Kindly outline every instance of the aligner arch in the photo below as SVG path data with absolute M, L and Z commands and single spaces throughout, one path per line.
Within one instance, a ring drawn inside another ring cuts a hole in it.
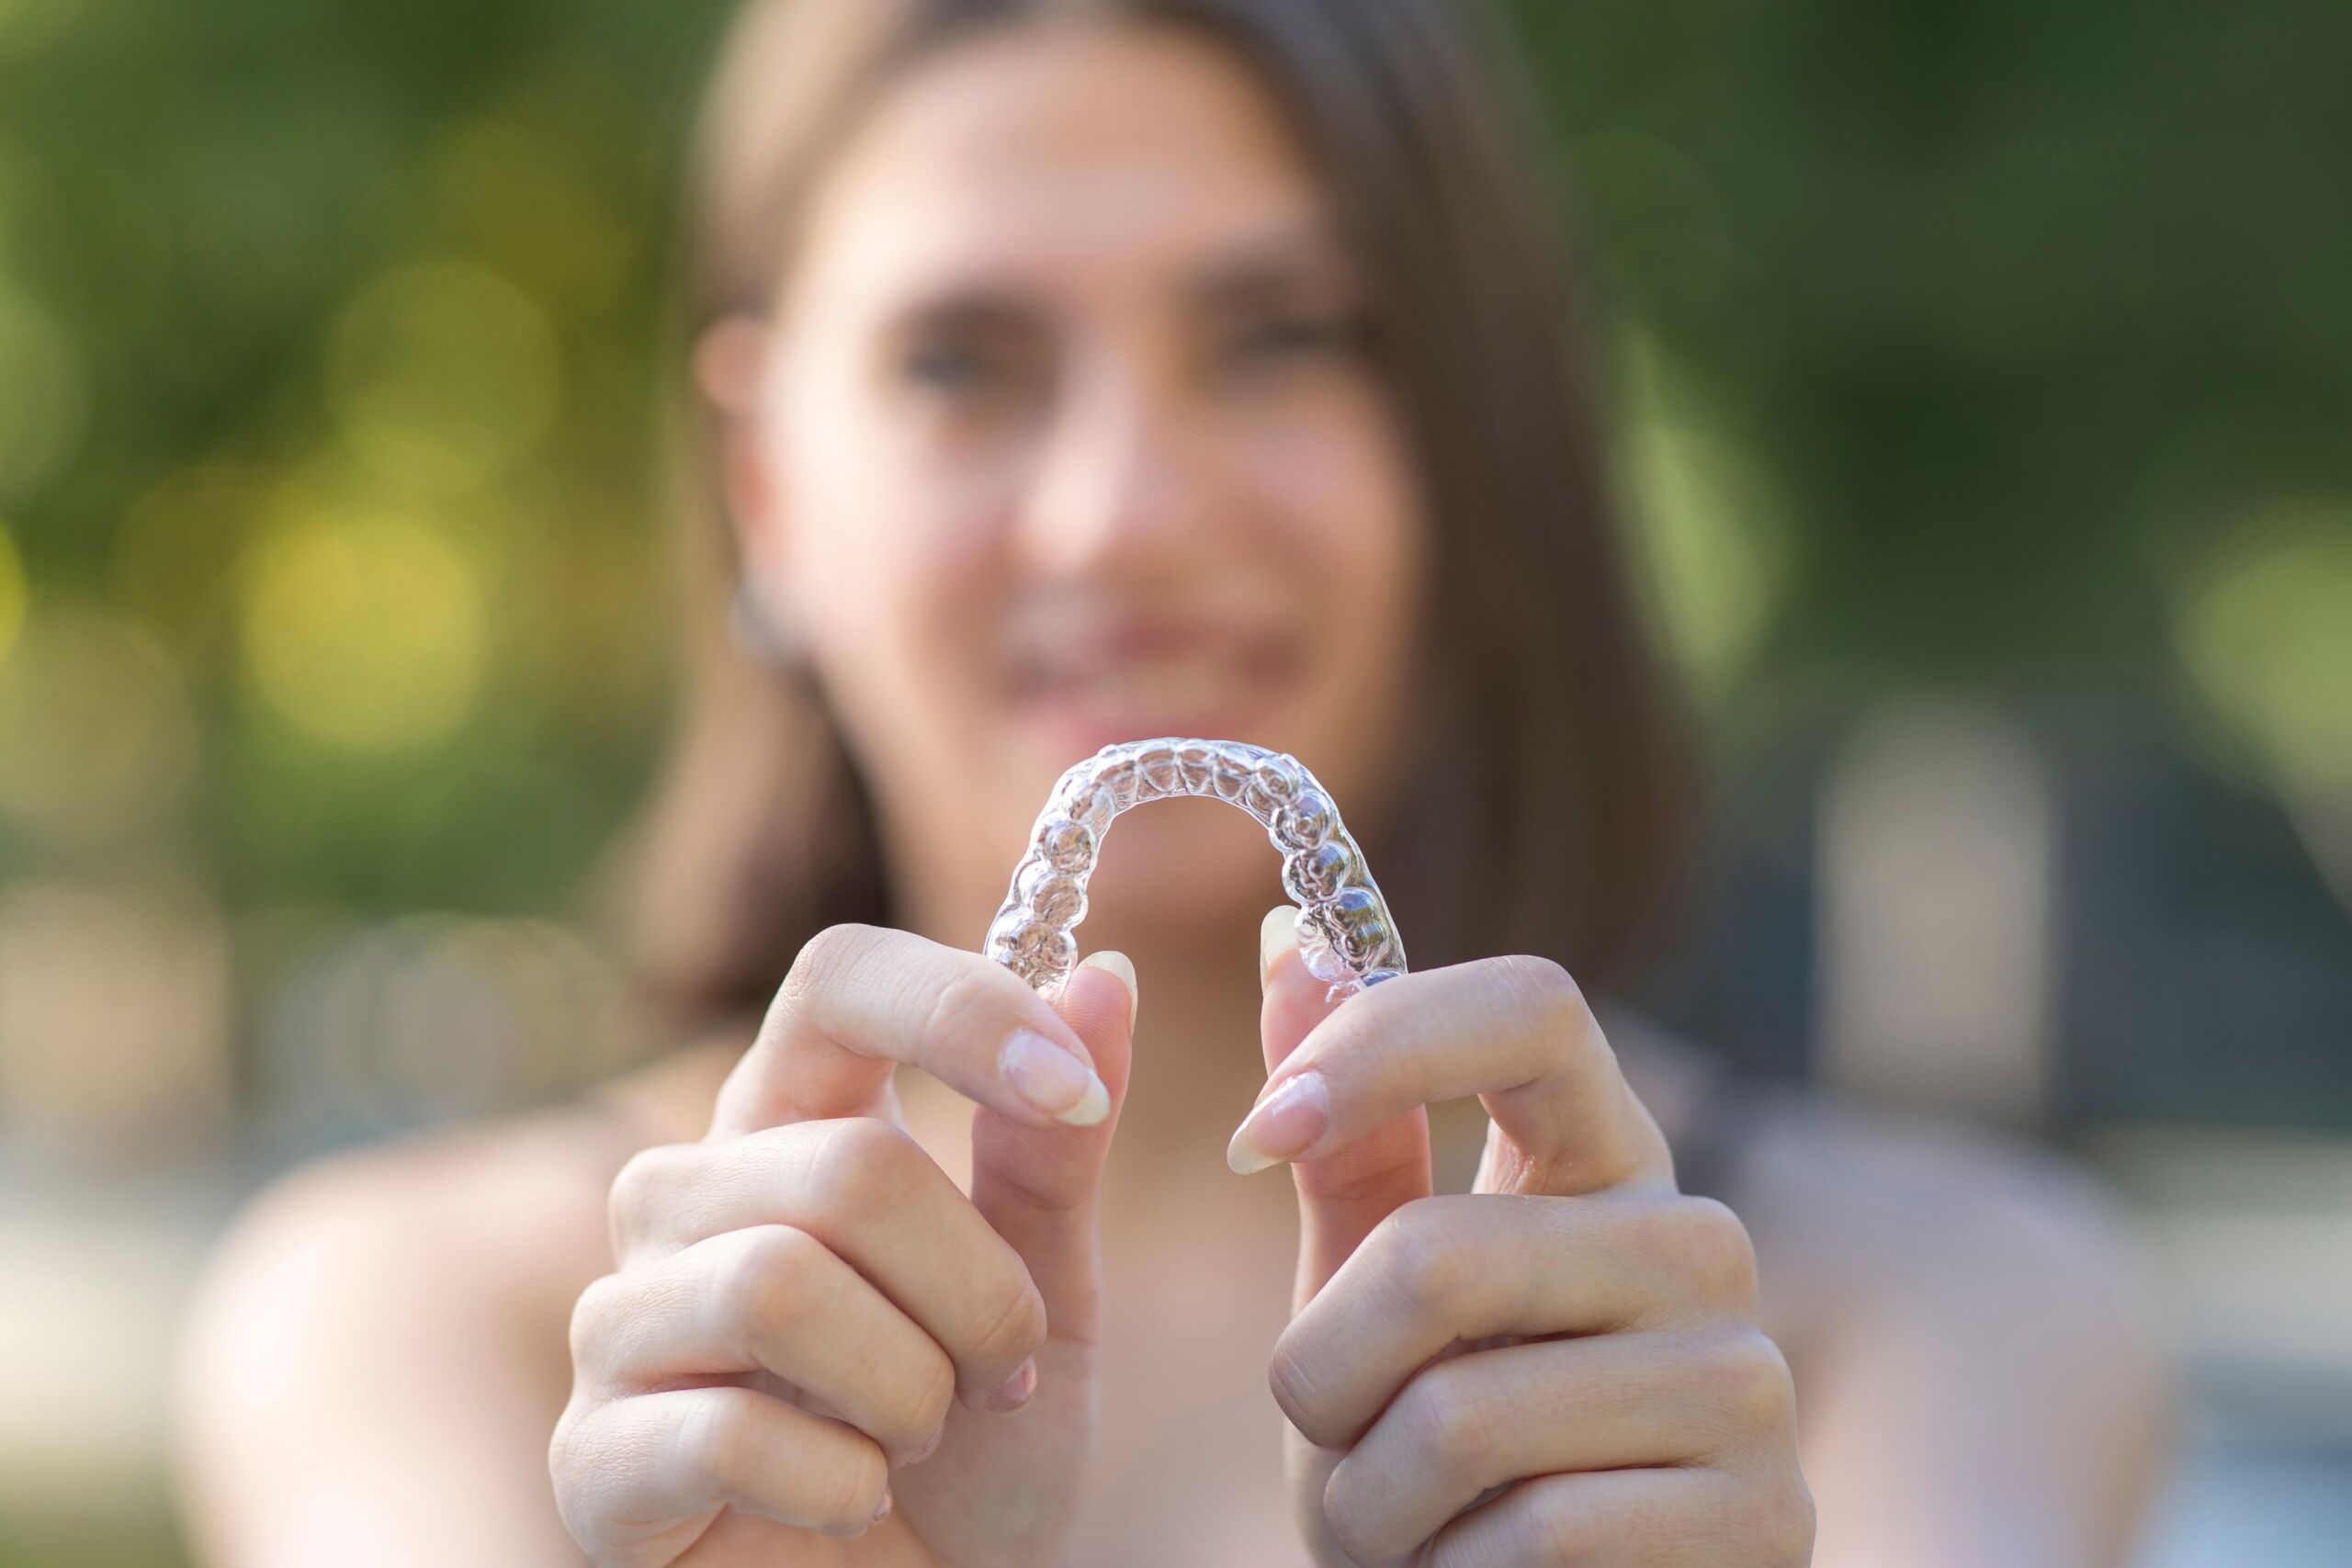
M 1148 802 L 1182 795 L 1213 796 L 1238 807 L 1260 823 L 1283 858 L 1282 886 L 1299 908 L 1300 952 L 1312 974 L 1329 983 L 1332 1001 L 1406 972 L 1406 957 L 1393 919 L 1357 845 L 1318 781 L 1293 757 L 1241 742 L 1162 739 L 1109 746 L 1064 773 L 1033 829 L 1029 849 L 1014 870 L 1008 897 L 991 924 L 983 950 L 1042 993 L 1057 989 L 1077 962 L 1074 931 L 1087 912 L 1086 888 L 1109 825 L 1120 813 Z

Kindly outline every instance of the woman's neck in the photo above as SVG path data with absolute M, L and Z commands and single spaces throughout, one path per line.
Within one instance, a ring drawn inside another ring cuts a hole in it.
M 1196 1144 L 1201 1159 L 1221 1167 L 1226 1142 L 1256 1099 L 1267 1075 L 1259 1033 L 1259 994 L 1253 926 L 1246 937 L 1186 946 L 1163 942 L 1124 948 L 1136 963 L 1140 995 L 1132 1088 L 1121 1115 L 1121 1145 L 1186 1159 Z

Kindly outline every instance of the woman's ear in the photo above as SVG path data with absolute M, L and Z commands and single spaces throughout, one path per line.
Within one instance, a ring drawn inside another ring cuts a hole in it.
M 781 519 L 777 513 L 777 491 L 763 441 L 759 417 L 771 331 L 764 319 L 734 312 L 705 327 L 693 350 L 692 366 L 695 386 L 716 418 L 718 454 L 727 511 L 746 570 L 759 575 L 771 569 L 781 549 Z

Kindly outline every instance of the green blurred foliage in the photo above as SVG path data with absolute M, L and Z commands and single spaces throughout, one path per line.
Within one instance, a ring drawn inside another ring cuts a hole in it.
M 2295 497 L 2352 498 L 2352 222 L 2351 10 L 2318 0 L 2098 5 L 2077 0 L 1702 0 L 1667 6 L 1527 0 L 1514 7 L 1562 128 L 1567 176 L 1611 299 L 1686 369 L 1718 418 L 1766 469 L 1797 557 L 1766 662 L 1981 685 L 2075 678 L 2165 682 L 2177 580 L 2204 570 L 2209 544 Z
M 62 833 L 41 789 L 0 790 L 32 808 L 0 815 L 0 865 L 40 865 L 64 843 L 79 858 L 187 855 L 237 904 L 304 897 L 368 907 L 544 905 L 621 818 L 641 778 L 660 717 L 665 624 L 651 480 L 655 334 L 683 121 L 719 8 L 242 3 L 196 7 L 141 0 L 11 0 L 0 5 L 0 525 L 29 579 L 12 659 L 34 716 L 109 702 L 121 682 L 77 679 L 94 648 L 153 676 L 152 701 L 193 714 L 201 760 L 176 819 Z M 47 748 L 59 731 L 18 726 L 7 744 Z M 83 628 L 73 662 L 52 628 Z
M 95 1519 L 0 1521 L 0 1568 L 72 1568 L 83 1564 L 102 1568 L 186 1568 L 194 1562 L 158 1485 L 107 1517 Z
M 0 782 L 0 868 L 72 857 L 187 860 L 235 906 L 302 898 L 363 908 L 537 908 L 563 896 L 640 788 L 662 725 L 666 637 L 652 439 L 660 322 L 684 125 L 725 6 L 324 0 L 0 0 L 0 649 L 15 644 L 17 729 L 105 690 L 62 661 L 96 660 L 190 733 L 184 801 L 107 816 L 62 772 Z M 1628 474 L 1648 508 L 1677 628 L 1712 695 L 1827 680 L 2030 686 L 2076 680 L 2172 690 L 2183 648 L 2225 675 L 2195 688 L 2264 714 L 2306 712 L 2325 637 L 2294 643 L 2286 698 L 2275 649 L 2211 653 L 2208 581 L 2282 508 L 2331 530 L 2352 513 L 2352 10 L 2313 0 L 1867 4 L 1860 0 L 1520 1 L 1512 18 L 1550 99 L 1567 199 L 1619 339 Z M 74 767 L 128 766 L 121 737 L 85 724 Z

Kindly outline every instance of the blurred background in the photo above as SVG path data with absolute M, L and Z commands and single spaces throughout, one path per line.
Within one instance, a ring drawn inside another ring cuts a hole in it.
M 2149 1564 L 2340 1564 L 2352 1557 L 2352 9 L 2327 1 L 1522 0 L 1513 19 L 1551 103 L 1557 168 L 1611 333 L 1616 438 L 1671 633 L 1705 717 L 1720 809 L 1688 936 L 1648 983 L 1649 1005 L 1753 1068 L 2020 1127 L 2089 1159 L 2122 1191 L 2165 1297 L 2192 1393 L 2188 1448 Z M 656 1049 L 586 916 L 605 850 L 645 785 L 667 721 L 669 635 L 654 466 L 662 298 L 685 115 L 726 6 L 605 0 L 0 0 L 0 1564 L 177 1564 L 161 1427 L 173 1322 L 203 1248 L 244 1195 L 290 1162 L 356 1140 L 555 1100 Z

